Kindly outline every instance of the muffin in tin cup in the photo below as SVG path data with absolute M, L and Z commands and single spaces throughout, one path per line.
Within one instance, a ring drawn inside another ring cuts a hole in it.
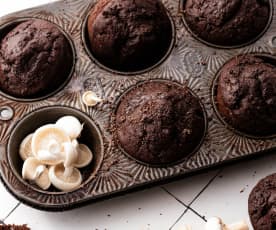
M 163 80 L 152 80 L 145 81 L 131 88 L 120 97 L 115 111 L 114 126 L 114 136 L 119 146 L 126 154 L 140 163 L 151 166 L 164 167 L 181 162 L 188 157 L 198 149 L 202 143 L 204 139 L 207 123 L 204 109 L 200 101 L 188 87 L 174 82 Z
M 235 48 L 247 45 L 255 41 L 262 36 L 269 26 L 272 19 L 272 15 L 273 9 L 271 1 L 261 0 L 235 0 L 231 1 L 225 0 L 183 0 L 182 4 L 184 21 L 188 29 L 197 39 L 206 44 L 212 46 L 219 48 Z
M 70 78 L 74 70 L 75 60 L 75 50 L 70 37 L 57 25 L 49 21 L 33 18 L 19 18 L 0 26 L 0 88 L 1 92 L 4 96 L 14 100 L 23 101 L 28 101 L 41 100 L 52 95 L 63 88 Z
M 87 16 L 83 26 L 83 38 L 85 47 L 88 54 L 98 65 L 110 72 L 126 75 L 140 74 L 149 71 L 163 62 L 169 55 L 174 45 L 175 30 L 173 20 L 165 7 L 160 0 L 141 0 L 137 1 L 119 0 L 99 0 L 93 7 Z
M 216 77 L 213 84 L 213 97 L 214 107 L 220 119 L 232 130 L 246 136 L 256 138 L 267 138 L 275 136 L 276 132 L 276 89 L 276 61 L 274 57 L 258 54 L 246 54 L 236 56 L 231 59 L 221 68 Z

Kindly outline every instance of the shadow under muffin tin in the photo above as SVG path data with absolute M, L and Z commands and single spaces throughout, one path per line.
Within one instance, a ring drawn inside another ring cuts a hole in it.
M 216 165 L 260 154 L 264 154 L 276 148 L 276 140 L 274 136 L 267 138 L 258 137 L 252 138 L 232 130 L 217 114 L 214 97 L 215 81 L 217 75 L 224 64 L 234 56 L 247 53 L 256 53 L 260 55 L 274 55 L 276 51 L 275 39 L 276 23 L 274 8 L 275 0 L 271 4 L 271 23 L 264 34 L 250 44 L 245 44 L 238 47 L 217 47 L 207 46 L 196 38 L 186 29 L 184 15 L 180 13 L 183 2 L 178 0 L 162 0 L 169 13 L 173 27 L 171 36 L 172 42 L 167 52 L 159 62 L 148 68 L 137 72 L 122 72 L 105 67 L 94 58 L 87 46 L 86 22 L 90 11 L 97 1 L 83 0 L 79 1 L 70 0 L 58 2 L 8 15 L 1 19 L 0 34 L 4 33 L 6 26 L 32 18 L 37 18 L 47 20 L 56 24 L 63 30 L 70 42 L 75 58 L 71 75 L 60 88 L 49 95 L 29 100 L 22 100 L 0 93 L 0 165 L 1 179 L 9 191 L 21 201 L 35 208 L 51 211 L 59 211 L 75 208 L 94 201 L 129 192 L 138 188 L 144 188 L 151 184 L 164 183 Z M 156 79 L 170 81 L 182 85 L 187 85 L 200 100 L 206 111 L 206 135 L 199 149 L 183 161 L 160 167 L 154 167 L 142 164 L 127 156 L 117 144 L 112 134 L 112 116 L 116 110 L 116 106 L 120 97 L 138 84 Z M 66 114 L 76 115 L 87 124 L 87 134 L 84 141 L 87 145 L 92 144 L 91 147 L 97 159 L 90 168 L 84 169 L 85 179 L 80 188 L 75 191 L 67 193 L 52 190 L 45 192 L 25 182 L 21 178 L 19 169 L 21 164 L 19 157 L 15 155 L 16 147 L 25 134 L 40 125 Z M 82 94 L 89 90 L 93 91 L 105 101 L 94 107 L 88 107 L 84 105 L 81 98 Z

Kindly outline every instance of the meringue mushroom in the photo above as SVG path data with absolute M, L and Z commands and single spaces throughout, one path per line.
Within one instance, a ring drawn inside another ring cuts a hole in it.
M 71 166 L 71 174 L 70 176 L 66 175 L 64 165 L 60 164 L 59 165 L 53 166 L 50 167 L 49 172 L 49 177 L 52 184 L 57 188 L 63 191 L 69 192 L 70 191 L 74 190 L 79 187 L 82 181 L 82 177 L 80 171 L 76 168 L 72 168 Z
M 93 157 L 91 150 L 85 144 L 79 144 L 76 138 L 80 136 L 83 126 L 78 119 L 72 116 L 63 116 L 54 124 L 45 125 L 37 129 L 34 133 L 27 136 L 20 145 L 20 155 L 23 160 L 25 160 L 22 170 L 22 177 L 27 180 L 34 181 L 37 185 L 43 189 L 48 189 L 51 184 L 62 191 L 71 191 L 79 187 L 82 181 L 82 176 L 80 172 L 77 168 L 81 168 L 87 166 L 92 161 Z M 47 166 L 51 166 L 49 170 L 48 170 Z
M 230 225 L 227 225 L 226 228 L 228 230 L 249 230 L 249 228 L 245 221 L 239 221 L 241 222 L 234 223 Z
M 184 226 L 184 228 L 182 229 L 181 230 L 192 230 L 191 226 L 188 225 Z M 180 229 L 179 230 L 180 230 Z
M 63 117 L 62 117 L 56 122 L 56 126 L 63 130 L 70 138 L 71 140 L 75 139 L 79 137 L 83 128 L 83 126 L 77 118 L 72 116 L 65 116 Z
M 73 145 L 76 149 L 78 153 L 77 161 L 74 162 L 74 166 L 78 168 L 81 168 L 86 166 L 89 165 L 93 158 L 93 155 L 91 151 L 88 146 L 87 146 L 83 144 L 79 144 L 77 140 L 74 140 L 72 143 Z
M 55 187 L 63 191 L 71 191 L 75 189 L 80 185 L 82 181 L 82 177 L 78 169 L 74 168 L 75 161 L 76 163 L 78 159 L 78 154 L 76 146 L 76 142 L 72 143 L 73 142 L 66 142 L 62 144 L 64 149 L 65 157 L 63 165 L 61 164 L 56 166 L 52 166 L 50 169 L 49 174 L 50 180 Z
M 205 230 L 224 230 L 223 228 L 223 224 L 221 219 L 217 217 L 212 217 L 208 219 L 206 224 L 205 226 Z
M 32 157 L 28 157 L 30 158 L 26 159 L 23 165 L 22 171 L 22 175 L 23 179 L 33 181 L 41 188 L 44 190 L 46 190 L 50 187 L 51 183 L 48 175 L 49 173 L 47 168 L 39 162 L 36 158 Z
M 40 162 L 46 165 L 54 165 L 62 163 L 64 159 L 64 153 L 60 152 L 59 154 L 50 152 L 51 151 L 45 150 L 39 150 L 36 157 Z
M 32 150 L 33 155 L 39 159 L 42 163 L 49 165 L 55 165 L 61 162 L 64 157 L 62 155 L 62 143 L 65 142 L 69 142 L 70 138 L 64 133 L 64 131 L 52 124 L 50 124 L 41 127 L 37 129 L 33 135 L 31 144 Z
M 205 228 L 207 230 L 249 230 L 249 228 L 247 224 L 243 221 L 239 222 L 229 225 L 224 224 L 220 217 L 213 217 L 209 219 L 208 218 Z
M 82 99 L 84 104 L 88 106 L 94 106 L 100 102 L 102 102 L 102 99 L 97 96 L 95 92 L 91 91 L 87 91 L 83 94 Z
M 19 148 L 19 152 L 21 159 L 25 161 L 27 158 L 33 156 L 32 151 L 31 145 L 33 134 L 28 134 L 30 135 L 27 135 L 21 143 Z

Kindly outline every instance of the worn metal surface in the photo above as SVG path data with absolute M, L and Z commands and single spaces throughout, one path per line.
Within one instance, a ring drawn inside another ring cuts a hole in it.
M 73 75 L 70 81 L 61 91 L 43 100 L 22 102 L 0 95 L 0 108 L 11 108 L 13 112 L 12 119 L 0 121 L 0 166 L 1 178 L 8 190 L 20 200 L 36 208 L 48 210 L 61 210 L 73 208 L 100 199 L 109 197 L 122 192 L 126 192 L 137 187 L 141 188 L 153 183 L 168 180 L 223 163 L 260 153 L 265 154 L 264 150 L 270 150 L 276 148 L 276 138 L 265 139 L 251 138 L 236 134 L 226 127 L 217 116 L 213 107 L 212 98 L 212 86 L 214 77 L 225 62 L 234 56 L 242 53 L 275 54 L 276 50 L 276 19 L 273 14 L 272 22 L 263 36 L 253 43 L 239 48 L 227 49 L 206 46 L 191 35 L 185 27 L 179 7 L 179 0 L 163 0 L 166 7 L 171 14 L 175 25 L 175 43 L 170 53 L 164 62 L 152 69 L 141 74 L 132 75 L 113 73 L 99 66 L 92 61 L 85 48 L 82 34 L 86 17 L 94 2 L 90 0 L 67 0 L 11 14 L 0 19 L 1 25 L 18 18 L 31 17 L 46 19 L 59 25 L 72 38 L 76 51 L 76 63 Z M 182 84 L 188 84 L 195 94 L 199 96 L 206 110 L 208 123 L 208 130 L 203 143 L 199 150 L 186 160 L 173 166 L 159 168 L 142 165 L 129 158 L 114 144 L 110 129 L 111 114 L 113 113 L 117 99 L 130 87 L 138 83 L 150 79 L 163 79 L 172 80 Z M 18 121 L 34 110 L 53 105 L 73 107 L 86 113 L 98 126 L 103 136 L 104 144 L 104 160 L 94 179 L 77 190 L 69 193 L 49 193 L 36 189 L 26 183 L 22 183 L 11 169 L 7 155 L 7 145 L 11 132 Z M 81 94 L 87 90 L 92 90 L 107 101 L 92 108 L 87 107 L 82 103 Z

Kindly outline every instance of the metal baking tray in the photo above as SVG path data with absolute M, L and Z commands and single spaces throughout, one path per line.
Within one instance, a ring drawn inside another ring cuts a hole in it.
M 263 34 L 254 41 L 239 47 L 215 47 L 200 40 L 188 29 L 182 11 L 184 0 L 162 0 L 171 17 L 174 29 L 171 48 L 161 61 L 151 68 L 135 73 L 122 73 L 108 69 L 97 62 L 90 53 L 86 45 L 86 24 L 87 16 L 96 1 L 92 0 L 66 0 L 18 12 L 0 18 L 0 37 L 12 26 L 21 21 L 30 18 L 38 18 L 50 21 L 58 25 L 64 32 L 70 41 L 75 58 L 72 68 L 72 73 L 69 79 L 63 87 L 49 95 L 33 100 L 20 100 L 6 95 L 0 92 L 0 172 L 2 181 L 8 190 L 19 200 L 37 209 L 52 211 L 60 211 L 75 208 L 92 202 L 128 192 L 177 179 L 198 171 L 259 154 L 266 154 L 276 148 L 276 138 L 249 137 L 233 130 L 221 119 L 216 110 L 214 95 L 217 74 L 226 61 L 237 55 L 247 53 L 255 53 L 260 56 L 273 56 L 276 51 L 276 22 L 274 5 L 276 0 L 271 1 L 271 15 L 269 24 Z M 142 164 L 130 158 L 118 147 L 114 141 L 111 129 L 112 123 L 111 117 L 115 110 L 119 98 L 132 87 L 140 83 L 153 79 L 159 79 L 177 82 L 178 84 L 187 85 L 200 99 L 206 111 L 207 128 L 206 135 L 200 148 L 188 158 L 179 163 L 165 167 L 153 167 Z M 95 156 L 94 163 L 84 170 L 84 181 L 80 188 L 73 192 L 43 191 L 23 181 L 20 175 L 20 168 L 22 164 L 18 158 L 16 147 L 23 136 L 40 125 L 58 117 L 64 114 L 72 114 L 77 116 L 85 122 L 88 130 L 86 142 L 90 142 Z M 81 95 L 88 90 L 92 90 L 105 99 L 105 103 L 101 103 L 94 107 L 88 107 L 82 103 Z M 10 114 L 12 119 L 6 119 L 1 114 Z

